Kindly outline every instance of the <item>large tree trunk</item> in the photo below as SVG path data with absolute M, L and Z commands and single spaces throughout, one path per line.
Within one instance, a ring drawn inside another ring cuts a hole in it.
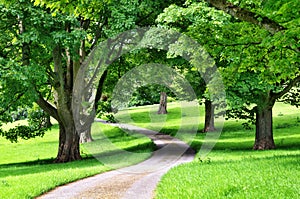
M 80 153 L 80 133 L 76 128 L 72 111 L 70 104 L 71 97 L 67 97 L 65 96 L 64 98 L 60 97 L 57 102 L 58 102 L 58 104 L 57 108 L 59 119 L 58 117 L 59 127 L 59 140 L 58 153 L 55 162 L 60 163 L 73 161 L 82 159 Z M 65 95 L 65 92 L 62 94 Z M 61 95 L 60 93 L 57 95 Z M 63 90 L 58 90 L 61 91 Z
M 160 95 L 160 103 L 159 108 L 157 113 L 160 114 L 167 114 L 167 94 L 165 92 L 161 92 Z
M 211 132 L 216 130 L 214 123 L 214 112 L 215 108 L 211 101 L 206 99 L 205 102 L 205 125 L 203 131 L 204 132 Z
M 57 109 L 57 118 L 59 125 L 60 129 L 59 136 L 59 144 L 57 157 L 55 162 L 67 162 L 81 159 L 79 146 L 79 142 L 80 134 L 77 130 L 75 125 L 73 111 L 72 107 L 73 75 L 73 69 L 71 69 L 76 67 L 71 63 L 70 58 L 68 62 L 67 61 L 67 66 L 63 65 L 62 58 L 62 49 L 58 44 L 53 50 L 54 70 L 57 74 L 57 80 L 59 83 L 55 88 L 56 93 L 55 98 Z M 68 55 L 68 52 L 65 53 Z
M 269 105 L 261 107 L 257 107 L 256 114 L 256 133 L 255 142 L 253 148 L 253 149 L 258 150 L 274 149 L 275 145 L 273 137 L 273 126 L 272 113 L 272 109 L 274 105 L 275 102 L 270 102 Z
M 60 163 L 68 162 L 82 159 L 80 155 L 79 139 L 79 135 L 76 130 L 75 125 L 72 124 L 72 121 L 71 124 L 67 126 L 61 123 L 60 122 L 59 128 L 60 126 L 59 137 L 59 142 L 58 153 L 55 162 Z

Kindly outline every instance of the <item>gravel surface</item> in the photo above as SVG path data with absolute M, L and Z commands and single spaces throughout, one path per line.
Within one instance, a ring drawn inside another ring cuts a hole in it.
M 160 179 L 170 168 L 183 163 L 192 161 L 194 158 L 194 151 L 185 143 L 170 136 L 158 133 L 147 129 L 125 124 L 114 124 L 108 123 L 108 124 L 132 131 L 143 134 L 151 138 L 157 146 L 158 150 L 156 150 L 150 158 L 138 164 L 124 168 L 118 169 L 87 178 L 62 186 L 58 187 L 51 191 L 37 198 L 46 199 L 53 198 L 88 199 L 92 198 L 111 199 L 148 199 L 153 198 L 155 189 Z M 99 120 L 99 122 L 105 123 L 105 121 Z

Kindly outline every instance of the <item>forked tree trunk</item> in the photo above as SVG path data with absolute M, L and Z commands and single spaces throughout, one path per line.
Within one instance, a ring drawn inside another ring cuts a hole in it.
M 216 130 L 214 122 L 214 114 L 215 108 L 211 101 L 209 100 L 205 100 L 205 125 L 203 131 L 204 132 L 211 132 Z
M 108 72 L 108 70 L 105 70 L 102 75 L 99 81 L 96 94 L 95 99 L 94 107 L 97 112 L 98 107 L 98 103 L 97 103 L 100 99 L 102 94 L 104 83 L 106 79 Z M 89 124 L 88 130 L 87 130 L 80 134 L 80 143 L 82 143 L 91 142 L 95 140 L 92 138 L 91 129 L 91 125 L 93 124 Z
M 55 161 L 59 163 L 73 161 L 82 159 L 80 155 L 80 151 L 79 144 L 80 135 L 77 131 L 74 120 L 72 105 L 73 79 L 72 68 L 78 67 L 73 65 L 69 58 L 66 67 L 63 63 L 62 54 L 62 50 L 61 46 L 57 45 L 53 50 L 54 70 L 57 74 L 57 78 L 60 84 L 55 88 L 56 93 L 55 98 L 57 110 L 57 118 L 59 125 L 60 130 L 59 135 L 59 144 L 57 157 Z M 70 55 L 67 49 L 66 51 L 66 55 Z
M 167 94 L 165 92 L 161 92 L 160 95 L 160 101 L 159 108 L 157 113 L 160 114 L 167 114 Z
M 272 110 L 273 106 L 275 102 L 271 103 L 270 104 L 270 105 L 263 107 L 257 107 L 256 116 L 256 133 L 255 142 L 253 148 L 253 149 L 258 150 L 274 149 L 275 145 L 273 137 L 273 129 Z

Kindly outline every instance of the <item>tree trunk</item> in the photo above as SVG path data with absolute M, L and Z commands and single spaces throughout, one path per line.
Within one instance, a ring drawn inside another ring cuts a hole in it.
M 256 114 L 256 133 L 255 142 L 253 148 L 253 149 L 258 150 L 274 149 L 275 145 L 273 137 L 273 129 L 272 110 L 273 106 L 275 102 L 274 102 L 270 105 L 263 107 L 257 107 Z
M 64 124 L 60 123 L 59 128 L 60 126 L 59 138 L 59 142 L 58 153 L 55 162 L 58 163 L 70 162 L 71 161 L 78 160 L 82 159 L 80 155 L 79 139 L 79 135 L 76 130 L 75 125 L 69 125 L 65 126 Z
M 59 142 L 58 153 L 55 162 L 60 163 L 73 161 L 82 159 L 80 155 L 80 132 L 77 131 L 74 120 L 72 109 L 70 103 L 69 103 L 71 99 L 70 95 L 65 95 L 68 91 L 68 89 L 62 90 L 64 89 L 58 89 L 58 96 L 65 96 L 63 97 L 58 98 L 57 103 L 57 107 L 59 127 L 60 130 L 59 135 Z
M 159 108 L 157 114 L 167 114 L 167 94 L 165 92 L 161 92 L 160 95 L 160 103 Z
M 80 143 L 85 143 L 94 141 L 91 134 L 91 126 L 88 128 L 89 129 L 80 134 Z
M 203 131 L 204 132 L 211 132 L 216 130 L 214 123 L 214 112 L 215 108 L 211 101 L 206 99 L 205 102 L 205 125 Z
M 102 75 L 99 81 L 96 94 L 95 99 L 94 107 L 97 112 L 98 106 L 98 102 L 100 99 L 101 98 L 104 84 L 105 81 L 108 73 L 108 70 L 105 70 Z M 83 143 L 90 142 L 94 141 L 91 134 L 91 125 L 93 124 L 89 124 L 89 127 L 86 128 L 89 129 L 80 134 L 80 143 Z
M 71 64 L 69 63 L 65 66 L 62 60 L 62 53 L 61 55 L 62 50 L 61 46 L 57 45 L 53 50 L 54 70 L 57 74 L 57 80 L 59 83 L 55 89 L 56 94 L 55 98 L 57 110 L 57 118 L 59 125 L 60 129 L 58 153 L 55 162 L 68 162 L 81 159 L 79 145 L 80 132 L 78 132 L 75 125 L 73 112 L 72 105 L 73 77 L 71 74 L 73 70 L 70 68 Z

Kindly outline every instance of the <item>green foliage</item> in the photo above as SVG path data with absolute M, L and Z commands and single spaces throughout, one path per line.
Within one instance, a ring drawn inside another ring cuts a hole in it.
M 140 106 L 147 105 L 158 104 L 160 100 L 160 92 L 164 92 L 168 91 L 167 93 L 168 97 L 173 95 L 171 91 L 163 86 L 157 85 L 146 85 L 148 86 L 143 86 L 138 88 L 136 92 L 134 92 L 132 97 L 129 103 L 129 107 L 134 106 Z
M 300 86 L 299 82 L 298 85 L 297 85 L 293 88 L 280 99 L 280 101 L 282 101 L 290 104 L 298 108 L 300 107 L 300 89 L 299 84 Z
M 104 101 L 100 101 L 98 102 L 97 115 L 98 118 L 103 118 L 109 122 L 114 123 L 118 122 L 117 121 L 114 116 L 113 109 L 112 111 L 111 102 L 109 98 L 108 100 Z
M 20 125 L 22 126 L 17 126 L 13 128 L 6 131 L 1 130 L 1 136 L 5 137 L 6 139 L 11 141 L 12 142 L 17 142 L 19 138 L 27 140 L 28 139 L 33 138 L 37 136 L 43 136 L 46 130 L 41 128 L 35 129 L 31 127 L 27 126 Z
M 72 90 L 72 85 L 78 65 L 83 61 L 85 57 L 97 43 L 113 36 L 123 31 L 139 26 L 146 26 L 153 25 L 156 17 L 163 9 L 169 5 L 171 1 L 149 1 L 125 0 L 117 1 L 113 0 L 101 1 L 60 1 L 40 0 L 28 1 L 18 0 L 10 1 L 2 0 L 0 6 L 1 11 L 0 16 L 1 18 L 0 27 L 3 31 L 0 37 L 0 67 L 0 74 L 1 80 L 0 85 L 1 91 L 0 106 L 1 120 L 5 121 L 11 121 L 10 113 L 15 111 L 22 106 L 29 106 L 39 98 L 43 98 L 53 102 L 55 98 L 53 94 L 59 87 L 66 96 L 71 97 L 72 93 L 68 89 Z M 58 46 L 62 52 L 62 60 L 59 60 L 59 65 L 53 63 L 54 58 L 53 49 Z M 111 93 L 112 87 L 107 86 L 106 91 Z M 56 104 L 62 98 L 60 92 Z M 113 71 L 114 75 L 119 75 L 114 69 Z M 120 74 L 124 74 L 128 68 L 124 68 L 125 70 Z
M 111 101 L 109 100 L 105 100 L 107 101 L 99 101 L 98 104 L 97 117 L 99 117 L 99 118 L 103 116 L 107 113 L 111 113 L 112 112 L 111 105 Z
M 48 123 L 47 124 L 49 115 L 46 113 L 35 104 L 31 107 L 27 106 L 26 108 L 20 108 L 19 106 L 17 111 L 13 111 L 11 116 L 6 119 L 2 117 L 2 122 L 14 122 L 22 119 L 26 119 L 27 121 L 27 125 L 18 125 L 8 129 L 8 130 L 2 128 L 0 131 L 0 136 L 4 137 L 12 142 L 18 142 L 19 139 L 23 139 L 25 140 L 37 137 L 38 136 L 43 137 L 45 133 L 46 130 L 50 127 Z
M 28 116 L 28 125 L 18 125 L 8 130 L 5 130 L 1 129 L 0 134 L 3 137 L 12 142 L 18 142 L 19 139 L 23 139 L 26 140 L 37 137 L 37 136 L 42 137 L 43 137 L 45 133 L 49 128 L 48 124 L 47 123 L 47 119 L 48 115 L 42 110 L 40 108 L 34 107 L 36 108 L 33 108 L 28 111 L 28 115 L 26 118 L 26 120 Z
M 298 22 L 300 18 L 298 1 L 287 0 L 283 1 L 273 1 L 242 0 L 238 1 L 229 1 L 233 4 L 251 11 L 255 14 L 268 17 L 286 28 L 285 30 L 272 34 L 256 25 L 236 19 L 222 11 L 216 10 L 203 1 L 198 2 L 190 1 L 184 6 L 180 6 L 172 5 L 168 8 L 159 16 L 157 20 L 161 25 L 177 29 L 193 38 L 197 40 L 214 59 L 222 75 L 227 94 L 228 104 L 231 110 L 236 108 L 237 118 L 244 115 L 245 108 L 249 110 L 248 116 L 252 117 L 250 105 L 264 106 L 267 96 L 271 93 L 279 93 L 298 76 L 300 75 L 299 60 L 299 39 L 300 31 Z

